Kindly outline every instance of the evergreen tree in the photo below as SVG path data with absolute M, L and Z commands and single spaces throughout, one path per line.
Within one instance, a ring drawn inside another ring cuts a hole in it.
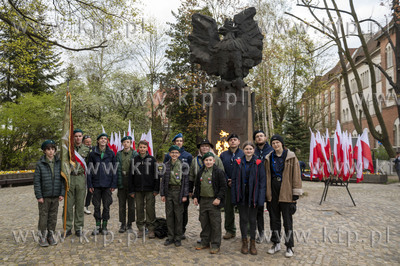
M 288 111 L 286 119 L 283 124 L 284 128 L 285 144 L 286 147 L 295 152 L 297 157 L 301 160 L 307 160 L 309 152 L 309 145 L 310 133 L 302 119 L 297 108 L 295 107 L 290 107 Z
M 53 84 L 59 73 L 60 60 L 58 55 L 49 43 L 34 41 L 14 28 L 0 21 L 0 102 L 11 101 L 15 101 L 21 94 L 30 92 L 34 94 L 51 91 L 53 88 Z M 6 12 L 10 16 L 17 16 L 16 12 L 12 10 L 7 10 L 4 6 L 2 12 Z M 41 9 L 36 12 L 42 12 Z

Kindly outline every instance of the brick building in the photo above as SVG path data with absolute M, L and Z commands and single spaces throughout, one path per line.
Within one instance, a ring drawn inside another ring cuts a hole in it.
M 325 131 L 326 127 L 332 134 L 335 129 L 337 120 L 339 120 L 343 131 L 348 130 L 353 136 L 357 136 L 349 106 L 349 102 L 345 90 L 344 80 L 341 74 L 342 70 L 339 63 L 316 81 L 314 93 L 313 95 L 304 94 L 300 104 L 300 111 L 306 122 L 311 121 L 315 123 L 307 123 L 315 129 Z M 350 50 L 356 66 L 357 71 L 361 79 L 361 83 L 363 88 L 364 99 L 360 99 L 357 93 L 358 88 L 356 82 L 353 72 L 349 66 L 348 73 L 352 98 L 359 121 L 361 117 L 362 128 L 368 128 L 367 122 L 361 106 L 362 100 L 366 102 L 376 130 L 380 131 L 381 129 L 376 116 L 372 101 L 371 75 L 368 66 L 365 62 L 365 57 L 362 47 Z M 375 68 L 376 88 L 376 92 L 379 105 L 388 133 L 390 141 L 395 148 L 400 148 L 400 123 L 398 115 L 396 103 L 400 101 L 388 81 L 378 68 Z M 380 32 L 372 36 L 366 36 L 368 39 L 367 44 L 369 52 L 373 62 L 381 66 L 389 76 L 393 77 L 396 83 L 395 59 L 394 52 L 391 47 L 386 36 Z M 380 144 L 369 134 L 371 148 L 377 148 Z M 391 39 L 395 44 L 395 35 L 393 27 L 389 30 Z M 315 111 L 316 107 L 321 111 Z

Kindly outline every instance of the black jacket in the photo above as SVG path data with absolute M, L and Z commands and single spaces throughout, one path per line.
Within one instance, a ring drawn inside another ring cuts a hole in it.
M 117 168 L 116 157 L 113 151 L 107 146 L 102 160 L 101 157 L 101 151 L 97 145 L 90 153 L 88 157 L 88 161 L 87 182 L 88 188 L 117 188 Z
M 157 162 L 153 156 L 148 154 L 143 158 L 139 155 L 135 156 L 132 161 L 129 172 L 129 193 L 132 194 L 136 192 L 152 192 L 159 193 L 160 183 L 158 172 L 158 166 Z
M 181 161 L 182 169 L 181 180 L 181 187 L 179 199 L 179 202 L 182 203 L 182 198 L 184 197 L 188 197 L 189 195 L 189 179 L 188 175 L 189 169 L 189 164 L 185 163 L 187 165 L 182 165 L 184 163 Z M 168 189 L 170 180 L 171 170 L 171 159 L 164 164 L 165 170 L 162 179 L 160 192 L 160 196 L 164 196 L 168 197 Z
M 212 184 L 214 192 L 214 198 L 218 198 L 220 199 L 220 203 L 219 207 L 224 207 L 226 188 L 227 190 L 227 185 L 225 176 L 225 172 L 220 169 L 214 165 L 212 175 Z M 195 186 L 193 198 L 197 198 L 199 203 L 201 199 L 200 195 L 201 189 L 201 183 L 200 179 L 204 171 L 205 167 L 203 166 L 199 172 L 196 179 L 195 184 Z
M 60 159 L 56 156 L 54 158 L 54 178 L 53 178 L 50 166 L 46 161 L 46 157 L 47 156 L 43 155 L 36 165 L 36 169 L 34 175 L 34 187 L 35 195 L 37 199 L 43 198 L 64 196 L 65 192 L 65 182 L 61 175 L 61 163 Z

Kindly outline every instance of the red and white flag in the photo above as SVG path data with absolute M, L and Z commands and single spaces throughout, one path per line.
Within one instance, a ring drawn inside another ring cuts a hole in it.
M 86 163 L 83 157 L 75 150 L 74 152 L 75 154 L 76 163 L 77 161 L 84 170 L 84 173 L 86 177 L 87 167 Z
M 129 124 L 127 134 L 127 136 L 131 136 L 132 138 L 132 147 L 135 151 L 135 148 L 136 150 L 135 145 L 134 130 L 131 130 L 131 122 L 129 119 Z
M 353 151 L 353 158 L 356 159 L 356 168 L 355 166 L 356 171 L 357 183 L 358 183 L 363 180 L 363 166 L 362 149 L 360 135 L 358 135 L 357 141 Z
M 363 163 L 363 167 L 364 169 L 368 169 L 371 173 L 374 173 L 372 158 L 370 146 L 369 142 L 367 129 L 364 129 L 364 130 L 360 138 L 362 150 Z
M 334 170 L 334 175 L 337 176 L 341 176 L 342 174 L 343 164 L 342 155 L 343 155 L 341 142 L 342 137 L 342 133 L 339 121 L 337 121 L 337 126 L 335 131 L 334 142 L 334 154 L 333 158 Z

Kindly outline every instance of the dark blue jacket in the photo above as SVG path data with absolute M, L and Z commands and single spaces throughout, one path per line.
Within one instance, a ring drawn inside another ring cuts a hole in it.
M 95 146 L 88 156 L 88 165 L 87 178 L 88 188 L 117 188 L 117 172 L 118 166 L 116 162 L 116 157 L 113 151 L 107 146 L 102 160 L 100 150 L 98 146 Z
M 232 178 L 232 174 L 234 162 L 235 160 L 244 156 L 244 154 L 243 152 L 239 147 L 234 154 L 232 153 L 230 149 L 221 153 L 220 158 L 221 159 L 224 166 L 225 171 L 227 180 Z
M 273 149 L 268 143 L 269 142 L 266 142 L 262 150 L 257 147 L 259 146 L 256 146 L 255 153 L 254 153 L 258 160 L 259 159 L 260 159 L 264 161 L 267 154 L 268 155 L 271 151 L 272 153 Z
M 178 158 L 181 162 L 185 162 L 189 164 L 190 167 L 193 158 L 191 154 L 185 150 L 183 146 L 180 150 L 180 156 Z M 165 164 L 166 162 L 170 161 L 171 157 L 170 157 L 169 153 L 165 154 L 165 155 L 163 163 Z
M 249 176 L 247 180 L 247 184 L 249 187 L 249 197 L 248 202 L 250 207 L 263 206 L 266 198 L 266 177 L 265 168 L 262 160 L 256 158 L 254 155 L 250 162 L 250 171 Z M 232 204 L 237 205 L 245 205 L 245 181 L 246 177 L 245 164 L 246 159 L 244 155 L 241 159 L 236 159 L 233 167 L 231 193 Z

